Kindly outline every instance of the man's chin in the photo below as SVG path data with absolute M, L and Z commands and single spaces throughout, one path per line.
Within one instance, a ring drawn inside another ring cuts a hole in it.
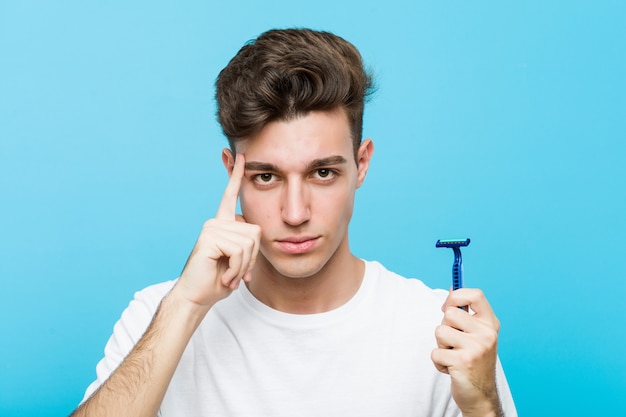
M 315 277 L 323 268 L 326 263 L 318 259 L 313 259 L 309 256 L 301 256 L 299 257 L 289 257 L 289 259 L 275 259 L 271 260 L 266 258 L 268 265 L 268 270 L 273 271 L 278 276 L 290 279 L 306 279 Z

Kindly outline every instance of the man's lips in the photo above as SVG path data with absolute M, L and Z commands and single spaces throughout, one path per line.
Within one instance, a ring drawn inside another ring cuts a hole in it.
M 307 252 L 314 248 L 318 241 L 319 237 L 315 236 L 309 236 L 305 237 L 292 237 L 275 240 L 281 250 L 293 254 L 299 254 Z

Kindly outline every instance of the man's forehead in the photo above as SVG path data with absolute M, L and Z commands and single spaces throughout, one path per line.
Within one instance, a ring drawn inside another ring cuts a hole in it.
M 295 114 L 289 117 L 278 118 L 267 120 L 256 132 L 247 137 L 241 137 L 234 143 L 245 146 L 257 137 L 262 136 L 265 131 L 270 130 L 274 130 L 278 126 L 299 126 L 299 130 L 304 126 L 313 126 L 317 125 L 332 126 L 331 129 L 345 133 L 351 136 L 351 128 L 349 119 L 346 110 L 340 107 L 330 110 L 314 110 Z
M 317 165 L 323 160 L 325 164 L 332 163 L 339 163 L 354 158 L 354 146 L 345 111 L 331 111 L 329 112 L 310 112 L 294 119 L 273 121 L 267 124 L 258 133 L 240 141 L 235 144 L 236 152 L 246 154 L 246 160 L 282 166 L 286 169 L 294 169 Z

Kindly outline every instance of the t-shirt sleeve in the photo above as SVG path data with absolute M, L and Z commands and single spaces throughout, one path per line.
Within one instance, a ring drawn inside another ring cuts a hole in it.
M 518 416 L 511 392 L 502 366 L 498 356 L 496 367 L 496 382 L 499 396 L 503 412 L 505 417 L 516 417 Z
M 104 349 L 104 356 L 96 366 L 96 380 L 89 385 L 85 393 L 83 401 L 89 398 L 109 377 L 122 362 L 142 336 L 150 323 L 162 299 L 173 287 L 175 281 L 170 281 L 148 287 L 136 293 L 133 300 L 129 304 L 113 328 L 113 332 Z

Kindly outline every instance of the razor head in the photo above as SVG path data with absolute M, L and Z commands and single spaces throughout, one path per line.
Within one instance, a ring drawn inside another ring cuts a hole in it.
M 439 247 L 450 248 L 456 248 L 461 247 L 468 246 L 470 242 L 469 238 L 465 239 L 456 239 L 442 240 L 438 240 L 436 243 L 436 247 L 441 248 Z

